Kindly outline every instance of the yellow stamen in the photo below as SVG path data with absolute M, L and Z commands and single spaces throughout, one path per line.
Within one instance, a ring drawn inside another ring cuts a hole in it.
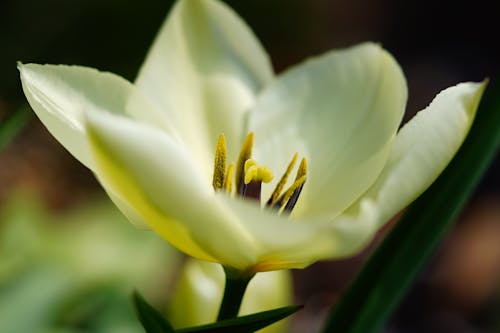
M 250 159 L 245 162 L 244 169 L 244 184 L 248 184 L 251 182 L 260 182 L 269 183 L 273 179 L 273 175 L 271 171 L 267 167 L 263 166 L 259 166 L 254 160 Z
M 254 138 L 253 132 L 250 132 L 244 141 L 238 159 L 236 166 L 236 190 L 237 192 L 241 191 L 244 181 L 244 166 L 246 161 L 251 158 Z
M 222 190 L 224 182 L 224 178 L 226 171 L 226 142 L 224 134 L 221 134 L 218 139 L 215 155 L 214 162 L 213 184 L 214 190 Z
M 268 201 L 267 204 L 270 205 L 274 204 L 279 197 L 282 191 L 293 168 L 294 167 L 298 157 L 298 153 L 295 153 L 286 170 L 276 187 Z
M 306 176 L 304 175 L 295 181 L 288 189 L 283 195 L 283 198 L 280 200 L 281 208 L 285 209 L 289 200 L 290 200 L 296 191 L 304 184 L 306 180 Z
M 254 139 L 254 133 L 250 132 L 245 139 L 242 145 L 238 159 L 236 163 L 230 163 L 226 170 L 226 159 L 227 155 L 226 140 L 223 133 L 218 138 L 214 160 L 213 185 L 215 191 L 224 191 L 230 195 L 234 192 L 242 198 L 260 201 L 262 183 L 270 183 L 273 179 L 273 175 L 270 169 L 264 166 L 259 165 L 256 161 L 251 159 Z M 307 169 L 307 160 L 303 158 L 297 170 L 295 180 L 291 186 L 284 191 L 287 182 L 298 160 L 298 155 L 296 152 L 288 165 L 284 173 L 266 204 L 269 207 L 274 207 L 279 214 L 284 213 L 290 213 L 293 209 L 300 195 L 306 179 Z
M 224 183 L 224 186 L 226 193 L 231 194 L 232 190 L 233 177 L 235 165 L 234 163 L 230 163 L 227 170 Z
M 294 180 L 297 180 L 302 177 L 306 175 L 307 171 L 307 160 L 304 158 L 302 159 L 297 172 L 296 179 Z

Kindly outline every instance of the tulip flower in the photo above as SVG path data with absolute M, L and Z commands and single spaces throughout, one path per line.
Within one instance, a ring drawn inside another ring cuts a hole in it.
M 20 64 L 19 69 L 25 94 L 31 106 L 48 129 L 71 153 L 93 172 L 112 199 L 132 222 L 149 227 L 180 250 L 196 258 L 219 263 L 234 270 L 251 275 L 255 272 L 304 267 L 318 260 L 351 256 L 365 246 L 383 224 L 417 197 L 434 181 L 456 153 L 471 126 L 485 83 L 462 83 L 444 90 L 422 111 L 399 130 L 407 99 L 407 85 L 401 69 L 393 57 L 378 44 L 366 43 L 314 57 L 278 75 L 274 74 L 268 57 L 251 30 L 226 4 L 213 0 L 180 0 L 175 5 L 156 38 L 134 84 L 114 74 L 76 66 Z

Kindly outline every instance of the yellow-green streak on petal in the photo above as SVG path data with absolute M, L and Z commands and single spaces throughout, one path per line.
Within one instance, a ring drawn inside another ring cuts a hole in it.
M 217 262 L 217 260 L 200 248 L 192 239 L 189 231 L 182 224 L 172 219 L 166 217 L 149 201 L 142 192 L 132 176 L 119 167 L 115 157 L 112 154 L 112 150 L 107 148 L 102 140 L 100 140 L 98 134 L 94 132 L 92 128 L 87 126 L 87 136 L 94 151 L 94 161 L 99 167 L 102 173 L 106 175 L 106 181 L 114 188 L 121 189 L 116 193 L 126 193 L 128 201 L 133 203 L 134 207 L 141 216 L 151 227 L 154 230 L 175 247 L 182 251 L 202 260 Z
M 290 261 L 272 260 L 268 259 L 270 260 L 263 260 L 261 261 L 256 265 L 250 269 L 248 271 L 249 274 L 253 273 L 266 272 L 293 268 L 298 268 L 306 266 L 307 264 L 296 262 Z
M 224 134 L 221 134 L 218 139 L 215 155 L 214 162 L 213 182 L 213 186 L 216 191 L 223 189 L 224 181 L 226 170 L 226 142 Z

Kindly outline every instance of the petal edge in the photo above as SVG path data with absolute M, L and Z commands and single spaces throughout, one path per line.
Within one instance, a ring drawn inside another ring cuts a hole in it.
M 471 126 L 481 97 L 487 82 L 478 83 L 462 83 L 444 90 L 437 95 L 428 107 L 421 111 L 400 130 L 396 138 L 389 160 L 377 180 L 367 192 L 362 196 L 360 200 L 368 198 L 376 203 L 380 214 L 378 223 L 379 227 L 399 211 L 405 207 L 429 187 L 445 168 L 458 150 L 466 136 Z M 350 207 L 349 211 L 357 210 L 359 201 Z

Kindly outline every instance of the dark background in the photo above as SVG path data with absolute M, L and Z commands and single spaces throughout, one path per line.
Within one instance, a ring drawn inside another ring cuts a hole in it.
M 499 72 L 500 60 L 498 17 L 500 2 L 483 0 L 469 1 L 406 1 L 384 0 L 367 1 L 355 0 L 272 1 L 268 0 L 242 1 L 227 1 L 251 26 L 270 54 L 277 72 L 316 54 L 368 40 L 378 41 L 393 54 L 400 63 L 407 77 L 410 93 L 406 119 L 427 105 L 440 90 L 462 81 L 478 81 L 488 77 L 496 81 Z M 21 90 L 15 61 L 27 62 L 79 64 L 117 73 L 132 81 L 156 32 L 171 6 L 171 1 L 69 0 L 0 0 L 0 121 L 26 103 Z M 500 280 L 500 164 L 498 157 L 466 211 L 387 328 L 391 332 L 497 332 L 500 328 L 500 299 L 498 295 Z M 15 188 L 24 187 L 36 189 L 54 210 L 63 210 L 98 193 L 100 189 L 93 176 L 56 143 L 37 120 L 33 119 L 22 133 L 0 156 L 0 201 L 4 200 Z M 297 301 L 306 303 L 306 307 L 295 323 L 296 332 L 313 332 L 316 323 L 330 304 L 334 302 L 370 252 L 366 252 L 350 260 L 317 264 L 306 270 L 296 272 Z

